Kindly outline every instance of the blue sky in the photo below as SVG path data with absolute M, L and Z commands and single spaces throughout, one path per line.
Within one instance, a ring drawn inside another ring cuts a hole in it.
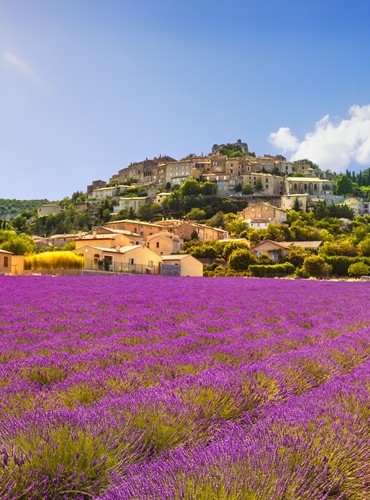
M 368 58 L 370 3 L 362 0 L 311 0 L 307 2 L 292 0 L 186 0 L 0 0 L 0 198 L 58 200 L 82 190 L 95 179 L 106 180 L 131 162 L 166 154 L 179 159 L 190 153 L 207 154 L 214 143 L 232 142 L 242 138 L 256 154 L 283 154 L 288 158 L 309 158 L 325 169 L 336 171 L 365 169 L 370 165 L 370 67 Z

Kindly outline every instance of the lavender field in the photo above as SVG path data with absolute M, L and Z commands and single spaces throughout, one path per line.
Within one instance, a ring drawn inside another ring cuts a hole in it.
M 155 276 L 35 277 L 0 277 L 0 498 L 5 499 L 176 499 L 285 500 L 308 499 L 366 499 L 370 497 L 370 361 L 370 283 L 232 278 L 164 278 Z

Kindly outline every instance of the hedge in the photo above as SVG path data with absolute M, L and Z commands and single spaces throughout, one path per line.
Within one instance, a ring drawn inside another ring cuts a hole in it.
M 351 264 L 360 262 L 364 263 L 370 267 L 370 257 L 364 257 L 358 256 L 354 257 L 344 256 L 325 256 L 325 261 L 332 266 L 332 275 L 339 276 L 348 276 L 348 269 Z
M 250 265 L 248 269 L 252 277 L 280 277 L 288 275 L 294 273 L 295 269 L 292 263 L 288 263 L 269 265 Z

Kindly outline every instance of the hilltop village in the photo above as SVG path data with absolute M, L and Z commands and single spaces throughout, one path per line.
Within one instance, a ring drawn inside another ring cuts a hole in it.
M 277 276 L 291 274 L 321 277 L 333 274 L 347 276 L 354 267 L 357 275 L 367 275 L 370 255 L 369 224 L 370 204 L 369 200 L 370 180 L 369 169 L 356 174 L 337 175 L 329 170 L 325 171 L 309 160 L 289 161 L 282 156 L 256 156 L 244 141 L 238 140 L 234 143 L 213 145 L 210 155 L 190 154 L 179 161 L 166 155 L 129 164 L 106 180 L 94 180 L 86 189 L 56 203 L 40 203 L 34 215 L 28 211 L 2 223 L 3 228 L 30 236 L 36 253 L 62 249 L 84 257 L 84 269 L 94 271 L 192 275 L 234 275 Z M 23 253 L 0 241 L 0 248 L 9 267 L 10 258 Z M 332 261 L 336 256 L 347 259 L 344 264 Z

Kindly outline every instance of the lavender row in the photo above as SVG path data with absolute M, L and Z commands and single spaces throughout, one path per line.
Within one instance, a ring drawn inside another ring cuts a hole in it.
M 290 399 L 288 403 L 272 406 L 258 421 L 251 422 L 249 418 L 238 423 L 225 426 L 213 442 L 190 449 L 181 447 L 154 461 L 129 467 L 124 479 L 119 480 L 102 498 L 106 500 L 153 499 L 204 499 L 208 498 L 237 499 L 247 499 L 273 498 L 278 500 L 344 498 L 364 500 L 370 495 L 370 449 L 368 445 L 370 437 L 370 408 L 368 404 L 370 393 L 370 362 L 348 375 L 339 377 L 308 394 Z

